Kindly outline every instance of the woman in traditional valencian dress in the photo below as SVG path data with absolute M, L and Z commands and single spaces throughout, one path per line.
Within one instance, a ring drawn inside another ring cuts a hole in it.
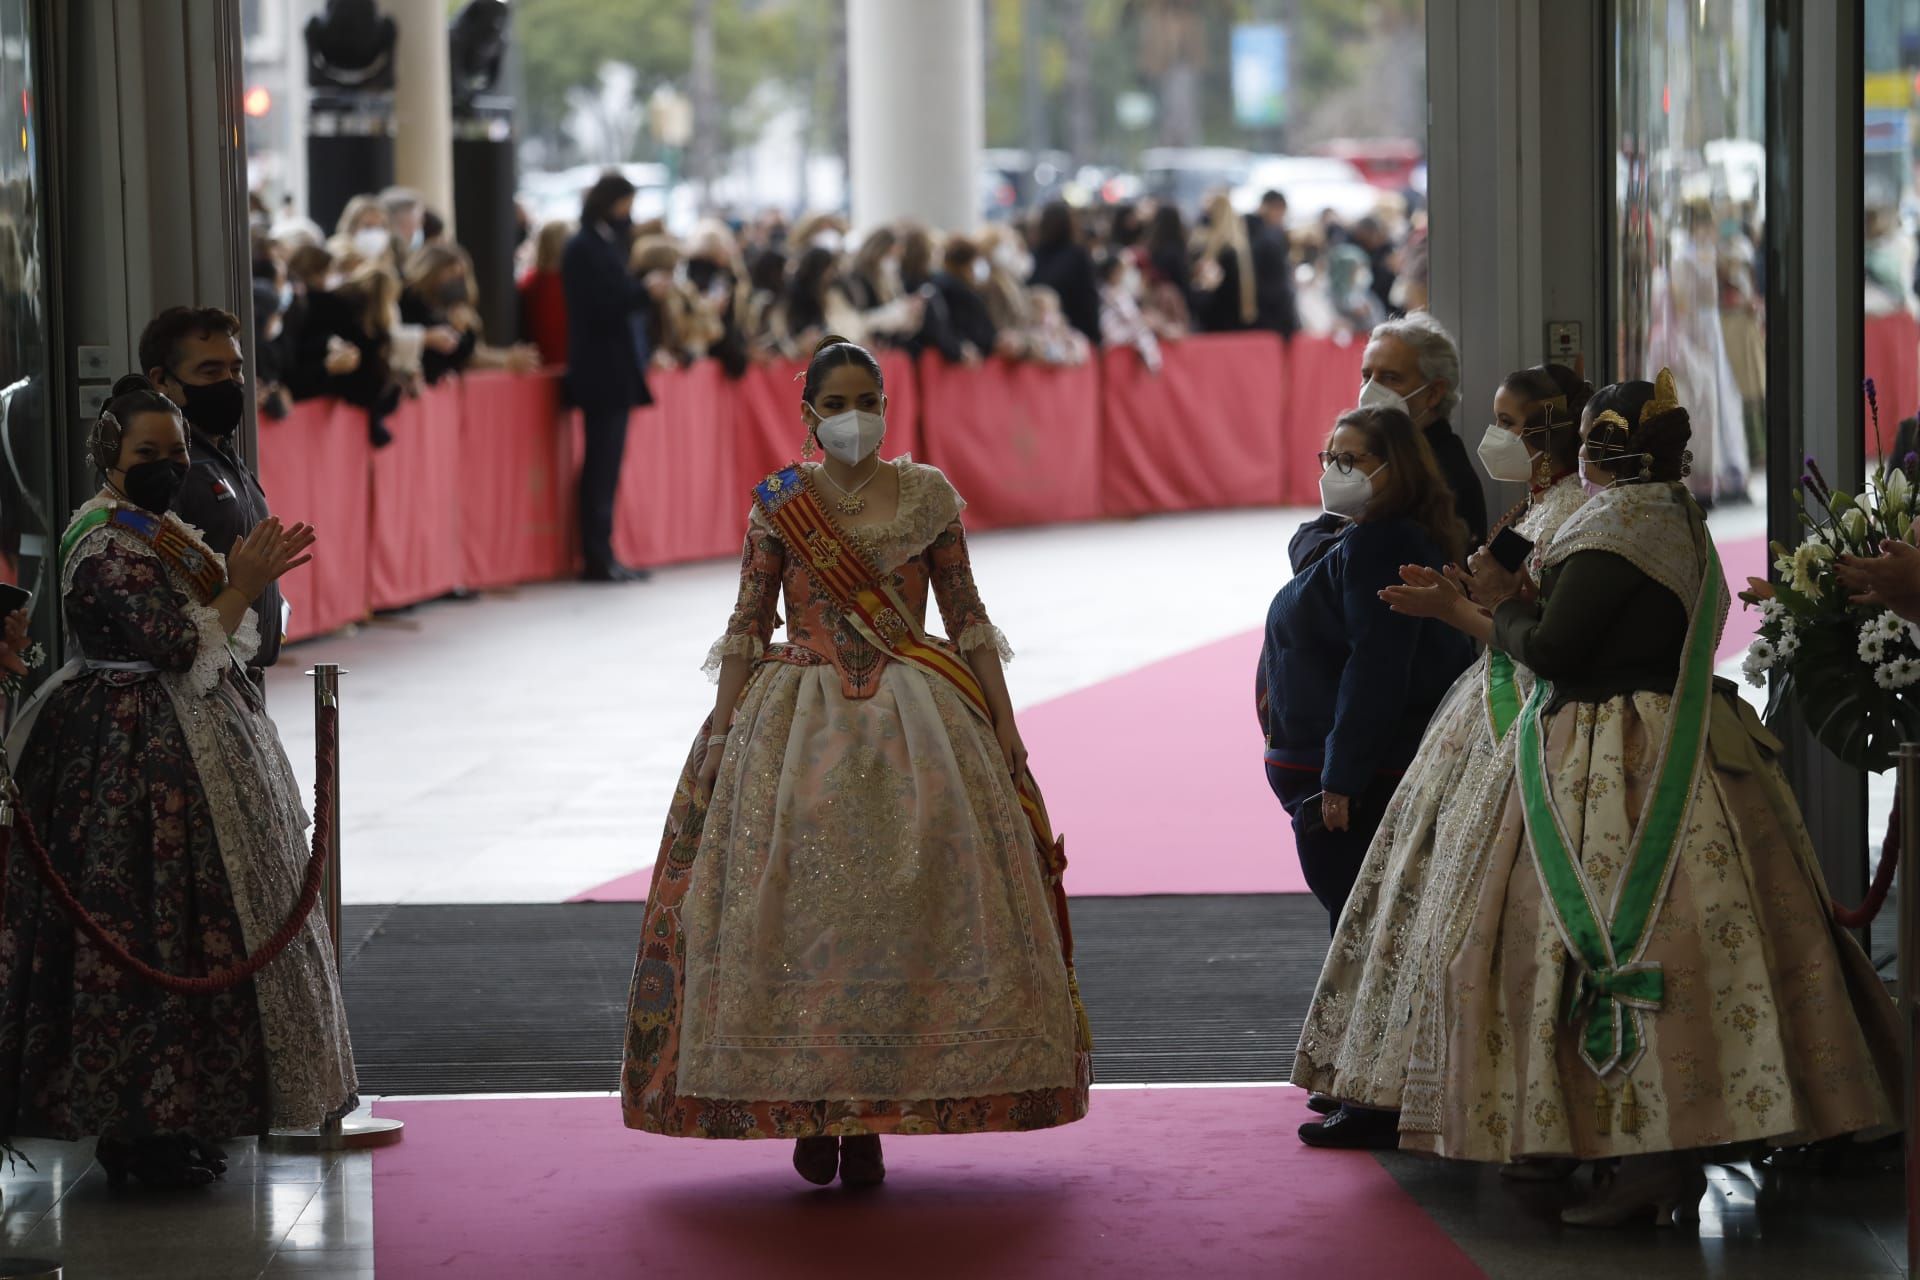
M 1426 1065 L 1414 1047 L 1437 1031 L 1438 985 L 1444 975 L 1431 960 L 1453 949 L 1442 942 L 1465 918 L 1490 830 L 1485 815 L 1504 801 L 1512 753 L 1501 749 L 1515 709 L 1531 686 L 1531 675 L 1503 655 L 1490 650 L 1462 675 L 1436 713 L 1370 847 L 1338 924 L 1296 1054 L 1291 1080 L 1315 1093 L 1314 1108 L 1332 1112 L 1326 1120 L 1301 1126 L 1301 1140 L 1320 1147 L 1394 1147 L 1399 1142 L 1395 1118 L 1412 1059 L 1417 1071 Z M 1498 523 L 1533 544 L 1528 563 L 1534 574 L 1559 527 L 1587 500 L 1576 472 L 1580 414 L 1593 388 L 1563 367 L 1545 364 L 1508 376 L 1493 399 L 1494 420 L 1479 448 L 1482 464 L 1495 480 L 1528 483 L 1530 496 Z M 1469 565 L 1478 569 L 1491 561 L 1483 549 Z
M 203 1186 L 225 1169 L 218 1141 L 285 1128 L 312 1128 L 356 1105 L 356 1081 L 327 925 L 316 911 L 294 927 L 309 861 L 297 785 L 244 662 L 260 639 L 249 603 L 286 570 L 306 561 L 312 530 L 265 520 L 224 559 L 167 510 L 187 471 L 187 440 L 180 411 L 138 376 L 122 380 L 89 439 L 89 457 L 108 482 L 77 514 L 61 541 L 62 603 L 79 657 L 56 675 L 25 710 L 10 742 L 23 810 L 56 872 L 108 944 L 83 931 L 34 870 L 23 829 L 16 829 L 7 861 L 4 922 L 0 922 L 0 1135 L 72 1140 L 99 1135 L 96 1156 L 114 1184 L 130 1176 L 155 1187 Z M 291 940 L 250 977 L 237 970 L 286 930 Z M 172 990 L 160 980 L 204 980 L 205 989 Z
M 878 457 L 886 406 L 879 366 L 865 349 L 831 338 L 819 345 L 806 372 L 802 419 L 827 459 L 770 475 L 754 492 L 737 607 L 709 662 L 720 671 L 716 707 L 682 774 L 653 876 L 631 994 L 622 1089 L 627 1126 L 680 1137 L 796 1139 L 794 1167 L 811 1182 L 869 1186 L 884 1177 L 879 1135 L 1039 1129 L 1080 1119 L 1089 1104 L 1089 1043 L 1072 976 L 1060 853 L 1028 771 L 1000 665 L 1008 647 L 982 607 L 969 567 L 959 496 L 936 468 Z M 928 592 L 938 601 L 950 643 L 922 630 Z M 771 643 L 785 593 L 787 640 Z
M 1416 568 L 1385 594 L 1397 610 L 1448 620 L 1534 672 L 1536 682 L 1513 726 L 1515 772 L 1458 951 L 1447 959 L 1438 1122 L 1430 1133 L 1403 1128 L 1401 1145 L 1450 1157 L 1505 1162 L 1529 1158 L 1624 1159 L 1607 1189 L 1562 1216 L 1580 1226 L 1695 1218 L 1705 1185 L 1701 1159 L 1726 1143 L 1805 1143 L 1895 1122 L 1899 1062 L 1893 1005 L 1857 943 L 1837 927 L 1799 809 L 1774 758 L 1779 746 L 1733 689 L 1713 678 L 1714 653 L 1730 598 L 1700 511 L 1683 486 L 1689 423 L 1665 371 L 1657 384 L 1621 383 L 1588 403 L 1580 464 L 1586 481 L 1605 487 L 1563 526 L 1545 557 L 1538 600 L 1496 566 L 1476 576 L 1475 594 L 1497 602 L 1490 618 L 1435 575 Z

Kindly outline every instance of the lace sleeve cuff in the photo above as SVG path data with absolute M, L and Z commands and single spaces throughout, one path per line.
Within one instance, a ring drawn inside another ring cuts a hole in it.
M 740 656 L 756 661 L 765 653 L 766 645 L 758 636 L 747 634 L 734 634 L 720 638 L 711 648 L 702 669 L 710 681 L 717 684 L 723 662 L 729 657 Z
M 997 653 L 1003 665 L 1013 661 L 1014 652 L 1006 636 L 998 627 L 991 624 L 981 623 L 966 628 L 956 642 L 956 646 L 963 654 L 984 648 L 993 648 Z
M 205 697 L 213 691 L 224 672 L 233 661 L 233 653 L 229 647 L 229 639 L 217 611 L 206 605 L 186 604 L 184 614 L 197 632 L 198 644 L 193 663 L 184 674 L 185 683 L 195 696 Z M 257 649 L 258 635 L 256 626 L 253 632 L 254 643 Z M 253 623 L 252 615 L 249 611 L 248 622 Z
M 249 663 L 258 654 L 262 641 L 257 612 L 250 607 L 244 615 L 240 625 L 227 641 L 227 646 L 234 657 L 243 666 Z

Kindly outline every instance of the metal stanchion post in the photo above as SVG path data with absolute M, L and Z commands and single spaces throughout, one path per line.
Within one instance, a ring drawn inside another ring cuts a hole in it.
M 327 850 L 323 905 L 335 955 L 337 973 L 343 973 L 341 847 L 338 747 L 338 679 L 344 672 L 337 664 L 319 663 L 307 674 L 314 679 L 317 768 L 330 771 L 328 829 L 330 838 Z M 312 1151 L 378 1147 L 400 1141 L 404 1125 L 402 1120 L 359 1113 L 330 1120 L 316 1130 L 274 1130 L 262 1142 L 282 1150 Z
M 1920 1277 L 1920 1133 L 1915 1126 L 1920 1117 L 1920 999 L 1920 872 L 1915 865 L 1920 859 L 1920 744 L 1902 743 L 1898 759 L 1898 781 L 1902 820 L 1900 859 L 1898 870 L 1897 981 L 1904 1050 L 1904 1095 L 1903 1104 L 1908 1272 Z

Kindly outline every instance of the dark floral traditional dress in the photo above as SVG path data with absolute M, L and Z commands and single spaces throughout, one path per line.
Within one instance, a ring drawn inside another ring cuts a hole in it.
M 81 658 L 63 669 L 29 708 L 9 745 L 24 804 L 55 866 L 85 908 L 143 961 L 172 975 L 201 976 L 236 964 L 278 930 L 298 899 L 307 853 L 297 787 L 260 698 L 238 665 L 259 641 L 252 614 L 231 641 L 199 588 L 135 533 L 110 521 L 83 532 L 63 555 L 63 604 Z M 0 1134 L 71 1140 L 106 1133 L 127 1138 L 182 1131 L 213 1140 L 314 1124 L 356 1105 L 356 1083 L 329 935 L 318 911 L 284 953 L 251 979 L 216 994 L 174 995 L 122 970 L 82 935 L 46 892 L 17 839 L 8 859 L 5 914 L 0 926 Z M 91 514 L 114 509 L 97 501 L 81 509 L 75 532 Z M 225 566 L 193 536 L 192 552 Z M 195 533 L 167 516 L 175 532 Z

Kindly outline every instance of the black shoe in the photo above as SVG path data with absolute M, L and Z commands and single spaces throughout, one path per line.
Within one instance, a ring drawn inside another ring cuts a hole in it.
M 873 1187 L 884 1181 L 885 1171 L 879 1135 L 870 1134 L 841 1139 L 840 1178 L 843 1187 L 854 1189 Z
M 617 563 L 605 566 L 589 565 L 582 576 L 582 581 L 595 582 L 646 582 L 652 577 L 651 570 L 630 567 Z
M 1307 1101 L 1308 1108 L 1317 1114 L 1324 1115 L 1330 1115 L 1338 1111 L 1341 1105 L 1338 1100 L 1326 1094 L 1314 1092 L 1309 1094 Z
M 833 1181 L 839 1171 L 841 1139 L 830 1135 L 797 1139 L 793 1159 L 794 1168 L 805 1180 L 816 1185 L 827 1185 Z
M 224 1162 L 219 1169 L 208 1166 L 198 1151 L 194 1140 L 183 1135 L 144 1138 L 129 1143 L 103 1136 L 96 1144 L 95 1158 L 104 1168 L 110 1188 L 122 1188 L 131 1176 L 151 1189 L 184 1189 L 209 1185 L 224 1173 Z
M 1366 1110 L 1343 1106 L 1322 1121 L 1309 1122 L 1299 1126 L 1298 1135 L 1303 1143 L 1317 1148 L 1361 1150 L 1392 1150 L 1398 1147 L 1398 1112 Z
M 637 583 L 650 581 L 653 575 L 650 569 L 623 565 L 618 567 L 618 571 L 622 576 L 622 580 Z

